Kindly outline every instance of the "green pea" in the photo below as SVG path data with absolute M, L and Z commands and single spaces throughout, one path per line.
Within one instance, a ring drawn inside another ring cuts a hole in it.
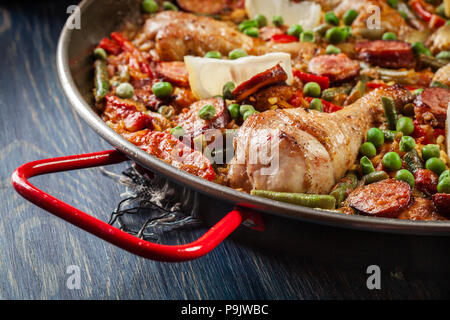
M 321 91 L 320 85 L 315 82 L 310 82 L 306 84 L 303 89 L 303 93 L 307 96 L 312 97 L 320 97 Z
M 221 58 L 222 56 L 220 52 L 216 51 L 211 51 L 207 52 L 204 56 L 206 58 L 222 59 Z
M 258 14 L 254 17 L 253 21 L 254 20 L 257 21 L 258 25 L 259 28 L 263 27 L 267 25 L 267 19 L 264 15 Z
M 402 169 L 396 172 L 395 179 L 398 180 L 403 181 L 409 184 L 411 188 L 414 188 L 415 183 L 415 179 L 413 174 L 409 171 L 405 169 Z
M 223 87 L 222 92 L 224 99 L 232 100 L 233 98 L 233 97 L 232 93 L 235 88 L 235 84 L 232 82 L 227 82 Z
M 418 88 L 420 89 L 416 89 L 414 92 L 415 95 L 417 96 L 421 94 L 424 90 L 423 88 Z
M 444 193 L 449 194 L 450 192 L 450 177 L 446 177 L 440 181 L 437 186 L 437 189 L 438 193 Z
M 373 143 L 369 142 L 366 142 L 362 144 L 360 148 L 360 153 L 364 156 L 368 157 L 369 158 L 373 158 L 376 154 L 376 148 Z
M 360 165 L 362 174 L 365 175 L 366 175 L 370 173 L 375 172 L 375 169 L 371 161 L 367 156 L 363 156 L 360 160 Z
M 258 26 L 258 21 L 254 20 L 247 20 L 241 23 L 240 23 L 238 27 L 241 32 L 242 32 L 249 28 L 257 28 Z
M 179 11 L 178 7 L 172 3 L 168 1 L 164 1 L 162 5 L 164 10 L 177 11 Z
M 300 36 L 300 41 L 303 42 L 310 42 L 314 43 L 315 41 L 315 35 L 313 31 L 309 30 L 302 32 Z
M 335 26 L 339 25 L 339 19 L 335 14 L 335 13 L 331 11 L 326 13 L 325 12 L 324 18 L 325 22 L 329 23 L 327 24 L 335 25 Z
M 230 114 L 231 118 L 235 120 L 239 119 L 240 113 L 240 108 L 239 104 L 230 104 L 227 108 Z
M 272 21 L 272 22 L 275 26 L 279 26 L 278 27 L 283 25 L 284 23 L 284 18 L 283 20 L 282 16 L 276 15 L 277 16 L 273 16 Z
M 134 93 L 134 89 L 132 85 L 126 82 L 125 82 L 123 83 L 122 83 L 116 87 L 116 94 L 121 98 L 127 99 L 133 97 Z
M 245 112 L 243 116 L 243 119 L 244 121 L 249 117 L 254 114 L 260 113 L 254 110 L 250 110 L 246 112 Z
M 323 105 L 321 100 L 317 98 L 315 98 L 310 102 L 309 107 L 309 109 L 316 110 L 322 112 L 323 112 Z
M 434 172 L 439 175 L 446 170 L 446 166 L 444 162 L 439 158 L 435 157 L 428 159 L 425 164 L 426 169 L 428 169 Z
M 430 50 L 426 48 L 422 42 L 414 42 L 411 47 L 413 51 L 414 54 L 418 56 L 422 54 L 431 55 Z
M 252 27 L 245 29 L 243 32 L 245 35 L 256 38 L 259 37 L 259 30 L 255 27 Z
M 287 31 L 287 34 L 299 38 L 301 33 L 303 32 L 303 30 L 302 26 L 298 24 L 293 24 L 295 25 L 290 26 Z
M 383 40 L 398 40 L 398 38 L 395 33 L 391 32 L 387 32 L 383 34 L 382 39 Z
M 415 139 L 409 136 L 403 136 L 401 139 L 399 146 L 400 150 L 400 151 L 407 152 L 413 150 L 415 146 Z
M 449 177 L 450 179 L 450 170 L 446 170 L 440 174 L 439 178 L 439 182 L 445 178 Z
M 243 57 L 248 56 L 247 52 L 245 50 L 241 49 L 235 49 L 230 52 L 229 53 L 228 57 L 231 59 L 237 59 Z
M 367 141 L 371 142 L 377 148 L 381 147 L 384 143 L 384 135 L 382 131 L 380 129 L 376 128 L 371 128 L 367 133 Z
M 383 167 L 390 171 L 395 171 L 400 169 L 402 165 L 402 162 L 400 156 L 395 152 L 387 152 L 383 157 L 382 161 Z
M 166 118 L 169 119 L 173 116 L 175 112 L 173 107 L 171 106 L 164 105 L 158 108 L 158 113 L 159 113 Z
M 170 134 L 177 138 L 182 137 L 185 133 L 184 129 L 180 126 L 177 126 L 175 127 L 170 130 Z
M 158 10 L 158 5 L 156 1 L 152 0 L 143 0 L 141 5 L 144 12 L 149 13 L 156 13 Z
M 337 43 L 341 43 L 345 41 L 348 35 L 348 30 L 343 28 L 338 27 L 334 27 L 326 31 L 326 33 L 325 36 L 328 42 L 336 44 Z
M 387 0 L 388 5 L 395 9 L 398 7 L 398 0 Z
M 198 114 L 201 119 L 205 120 L 209 120 L 213 119 L 216 113 L 216 110 L 214 106 L 208 104 L 204 106 L 200 109 Z
M 440 53 L 436 55 L 436 58 L 439 59 L 450 60 L 450 51 L 441 51 Z
M 438 158 L 440 157 L 440 150 L 438 145 L 432 144 L 427 144 L 429 145 L 425 145 L 422 149 L 422 159 L 425 161 L 433 157 Z
M 341 49 L 335 46 L 330 44 L 330 45 L 327 46 L 326 50 L 326 54 L 337 54 L 341 53 Z
M 152 86 L 152 91 L 158 98 L 162 98 L 167 97 L 171 95 L 173 91 L 173 87 L 172 86 L 169 82 L 165 82 L 161 81 L 156 83 Z
M 251 105 L 245 104 L 240 106 L 240 110 L 239 111 L 241 116 L 244 116 L 245 113 L 249 111 L 250 111 L 254 112 L 255 110 L 253 106 Z
M 345 13 L 343 17 L 343 20 L 346 25 L 351 25 L 357 17 L 359 13 L 355 10 L 353 9 L 351 9 Z
M 412 119 L 408 117 L 400 117 L 397 122 L 396 126 L 396 130 L 401 132 L 405 135 L 410 135 L 413 133 L 414 129 L 414 125 Z
M 101 48 L 96 48 L 93 53 L 95 58 L 97 59 L 106 60 L 107 56 L 107 54 L 105 50 Z

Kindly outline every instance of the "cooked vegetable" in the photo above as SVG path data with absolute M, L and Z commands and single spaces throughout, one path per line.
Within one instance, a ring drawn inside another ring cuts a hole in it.
M 107 54 L 105 50 L 102 48 L 98 47 L 94 50 L 93 54 L 96 59 L 106 60 L 107 56 Z
M 109 82 L 109 78 L 105 60 L 101 59 L 97 59 L 94 64 L 95 72 L 95 92 L 94 90 L 95 100 L 98 102 L 102 100 L 107 94 L 109 91 L 110 87 Z
M 439 158 L 440 156 L 440 150 L 438 145 L 433 144 L 429 144 L 422 147 L 422 158 L 425 162 L 426 161 L 431 158 L 436 157 L 434 158 Z
M 390 142 L 394 141 L 396 133 L 395 131 L 389 130 L 385 130 L 383 131 L 384 139 L 386 142 Z
M 246 51 L 242 49 L 235 49 L 231 51 L 228 56 L 231 59 L 236 59 L 244 57 L 248 55 Z
M 199 117 L 204 120 L 209 120 L 213 119 L 216 114 L 216 110 L 214 107 L 214 106 L 208 104 L 202 107 L 199 112 Z
M 447 65 L 449 61 L 444 59 L 440 59 L 440 58 L 425 54 L 420 54 L 419 57 L 419 61 L 423 67 L 429 67 L 434 71 L 436 71 L 441 68 Z
M 405 169 L 402 169 L 396 172 L 395 179 L 398 180 L 403 181 L 409 184 L 411 188 L 414 188 L 415 183 L 415 179 L 413 174 L 409 171 Z
M 327 54 L 339 54 L 341 53 L 341 49 L 335 46 L 330 44 L 330 45 L 327 46 L 326 51 Z
M 134 93 L 134 89 L 132 85 L 130 83 L 124 82 L 117 86 L 116 91 L 117 96 L 121 97 L 119 98 L 123 98 L 127 99 L 133 97 Z
M 399 147 L 400 149 L 401 150 L 399 151 L 408 152 L 414 149 L 415 145 L 415 139 L 409 136 L 403 136 L 400 141 Z
M 428 169 L 434 172 L 439 175 L 446 170 L 446 165 L 440 158 L 434 157 L 427 159 L 425 166 Z
M 307 96 L 312 97 L 320 97 L 321 92 L 321 88 L 318 83 L 314 82 L 307 82 L 303 89 L 303 93 Z
M 179 11 L 178 7 L 171 2 L 169 1 L 163 1 L 163 2 L 162 6 L 164 10 L 177 11 Z
M 182 137 L 185 133 L 183 128 L 181 126 L 177 126 L 175 127 L 170 130 L 170 134 L 177 138 L 178 138 Z
M 397 35 L 395 33 L 391 32 L 387 32 L 383 34 L 382 39 L 383 40 L 398 40 Z
M 387 179 L 389 179 L 389 175 L 384 171 L 375 171 L 364 176 L 363 179 L 365 185 L 371 184 L 377 182 Z
M 255 38 L 259 37 L 259 30 L 255 27 L 250 27 L 252 28 L 248 28 L 243 31 L 244 34 L 251 37 L 255 37 Z
M 244 116 L 244 114 L 250 111 L 251 112 L 255 112 L 255 110 L 253 106 L 251 105 L 247 105 L 243 104 L 245 105 L 241 105 L 239 111 L 241 116 Z
M 376 154 L 376 148 L 373 143 L 369 142 L 366 142 L 361 145 L 360 150 L 361 155 L 370 158 L 374 157 Z
M 272 23 L 276 26 L 282 26 L 284 23 L 283 17 L 279 15 L 277 15 L 272 17 Z
M 336 205 L 336 200 L 333 196 L 327 195 L 318 195 L 310 194 L 292 193 L 278 192 L 262 190 L 252 190 L 251 193 L 253 195 L 270 199 L 312 208 L 335 209 Z
M 358 178 L 354 172 L 350 172 L 346 174 L 346 175 L 333 189 L 330 193 L 330 195 L 334 197 L 336 200 L 336 205 L 339 206 L 344 201 L 347 196 L 347 194 L 351 191 L 356 188 L 358 182 Z
M 402 132 L 405 135 L 410 135 L 413 133 L 414 129 L 414 125 L 412 119 L 408 117 L 400 117 L 397 122 L 396 125 L 396 131 Z
M 414 173 L 418 170 L 424 167 L 423 163 L 418 153 L 415 149 L 414 149 L 405 154 L 405 155 L 403 159 L 405 162 L 408 170 Z
M 143 0 L 141 5 L 144 12 L 149 13 L 155 13 L 157 12 L 159 8 L 157 2 L 153 0 Z
M 437 186 L 437 190 L 439 193 L 443 193 L 450 194 L 450 177 L 446 177 L 442 179 L 441 179 Z
M 351 9 L 345 13 L 343 17 L 343 20 L 346 25 L 350 26 L 357 17 L 359 13 L 355 10 Z
M 264 15 L 260 14 L 258 14 L 254 16 L 253 20 L 257 21 L 259 29 L 260 28 L 261 28 L 267 25 L 267 19 Z
M 363 156 L 360 161 L 360 165 L 362 174 L 365 175 L 366 175 L 376 171 L 372 163 L 368 157 L 367 156 Z
M 174 108 L 171 106 L 164 105 L 158 108 L 158 113 L 159 113 L 164 117 L 167 119 L 171 119 L 174 116 L 175 112 Z
M 232 82 L 227 82 L 223 87 L 222 93 L 224 98 L 225 99 L 233 100 L 233 95 L 232 93 L 235 88 L 235 84 Z
M 397 118 L 397 114 L 394 100 L 391 98 L 385 97 L 381 97 L 381 99 L 383 106 L 384 112 L 388 126 L 390 130 L 396 130 Z
M 294 36 L 298 38 L 299 38 L 301 33 L 303 32 L 303 28 L 299 24 L 295 24 L 291 26 L 290 26 L 287 31 L 286 33 L 289 35 Z
M 333 11 L 331 11 L 324 14 L 324 20 L 329 24 L 337 26 L 339 25 L 339 19 Z
M 313 31 L 309 30 L 302 32 L 300 36 L 300 41 L 303 42 L 315 42 L 315 36 Z
M 333 27 L 326 32 L 325 36 L 328 42 L 335 44 L 344 42 L 346 39 L 348 35 L 347 31 L 343 28 L 339 27 Z
M 402 162 L 400 156 L 395 152 L 387 152 L 383 157 L 382 161 L 383 167 L 389 171 L 395 171 L 400 169 L 402 165 Z
M 243 114 L 243 120 L 245 121 L 247 118 L 256 113 L 260 113 L 254 110 L 249 110 L 247 111 Z
M 440 174 L 438 180 L 439 182 L 446 178 L 450 178 L 450 170 L 446 170 Z
M 204 57 L 206 58 L 210 58 L 219 59 L 222 57 L 221 53 L 217 51 L 210 51 L 206 53 Z
M 152 86 L 152 91 L 158 98 L 162 98 L 170 96 L 173 92 L 173 88 L 171 84 L 169 82 L 165 82 L 161 81 L 156 83 Z
M 382 131 L 378 128 L 370 128 L 367 134 L 367 141 L 371 142 L 377 148 L 381 147 L 384 143 L 384 135 Z
M 322 112 L 323 112 L 323 105 L 320 99 L 316 98 L 315 98 L 310 102 L 309 107 L 309 109 L 316 110 Z
M 250 28 L 257 28 L 259 26 L 258 21 L 254 20 L 247 20 L 241 23 L 240 23 L 238 27 L 241 32 L 243 32 L 247 29 Z
M 236 120 L 239 119 L 240 114 L 239 109 L 240 111 L 240 107 L 239 104 L 230 104 L 227 108 L 230 114 L 231 118 Z

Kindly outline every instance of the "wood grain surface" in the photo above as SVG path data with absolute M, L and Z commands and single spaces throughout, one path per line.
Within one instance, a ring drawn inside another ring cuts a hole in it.
M 339 263 L 352 256 L 352 247 L 348 249 L 347 256 L 338 256 L 324 263 L 315 253 L 330 246 L 326 241 L 317 241 L 307 253 L 300 254 L 292 248 L 306 244 L 301 238 L 286 250 L 273 250 L 235 238 L 227 240 L 211 253 L 195 261 L 184 263 L 163 263 L 146 260 L 128 253 L 90 235 L 30 204 L 15 193 L 10 183 L 10 175 L 20 164 L 37 159 L 103 150 L 112 148 L 85 125 L 71 109 L 59 85 L 56 74 L 55 55 L 58 36 L 67 16 L 66 9 L 73 1 L 13 1 L 0 5 L 1 76 L 0 83 L 0 299 L 347 299 L 438 298 L 449 298 L 448 261 L 439 257 L 449 256 L 450 248 L 448 239 L 423 240 L 419 238 L 410 243 L 408 239 L 397 241 L 399 255 L 407 257 L 409 269 L 376 260 L 383 253 L 382 240 L 376 256 L 367 251 L 366 259 Z M 105 221 L 120 199 L 125 187 L 106 177 L 98 168 L 33 178 L 35 185 Z M 415 270 L 414 264 L 429 258 L 416 252 L 416 243 L 429 242 L 438 269 Z M 369 264 L 380 265 L 382 275 L 381 290 L 369 290 L 365 284 L 369 275 L 365 272 Z M 191 230 L 180 230 L 169 235 L 174 243 L 184 243 L 194 240 L 205 231 L 205 226 Z M 80 289 L 69 289 L 67 283 L 69 266 L 78 266 L 80 271 Z M 110 169 L 120 173 L 127 165 L 117 165 Z M 333 235 L 337 230 L 329 228 L 321 230 Z M 375 245 L 380 234 L 370 238 Z M 354 243 L 361 241 L 355 234 Z

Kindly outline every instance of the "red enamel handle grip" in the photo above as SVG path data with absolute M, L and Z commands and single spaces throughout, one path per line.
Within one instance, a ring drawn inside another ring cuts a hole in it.
M 15 170 L 11 179 L 13 187 L 20 195 L 40 207 L 65 220 L 119 247 L 145 258 L 162 261 L 185 261 L 195 259 L 206 254 L 215 248 L 245 220 L 245 214 L 237 209 L 231 211 L 201 237 L 192 243 L 181 245 L 160 245 L 135 237 L 85 213 L 42 191 L 31 184 L 28 179 L 34 176 L 56 172 L 72 170 L 115 164 L 128 160 L 124 155 L 115 150 L 41 160 L 24 164 Z

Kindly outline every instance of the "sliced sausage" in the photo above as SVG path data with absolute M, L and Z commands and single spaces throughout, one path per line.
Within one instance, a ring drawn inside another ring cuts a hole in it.
M 229 121 L 229 117 L 228 112 L 226 108 L 224 100 L 221 98 L 211 98 L 198 101 L 192 104 L 189 109 L 185 112 L 180 113 L 176 118 L 175 121 L 179 126 L 183 127 L 184 131 L 188 136 L 195 137 L 203 133 L 209 129 L 219 129 L 224 128 Z M 214 117 L 210 120 L 204 120 L 199 117 L 199 110 L 206 105 L 211 105 L 215 108 L 216 112 Z
M 430 195 L 435 193 L 437 192 L 438 176 L 438 175 L 431 171 L 427 169 L 420 169 L 420 168 L 415 171 L 414 175 L 415 179 L 415 186 L 418 190 Z
M 117 96 L 109 95 L 106 98 L 106 106 L 103 115 L 103 119 L 114 128 L 119 128 L 119 127 L 128 132 L 134 132 L 148 128 L 153 129 L 153 118 L 148 114 L 143 112 L 142 106 L 134 102 L 116 97 Z
M 431 126 L 444 129 L 447 113 L 448 106 L 450 102 L 450 89 L 437 87 L 425 89 L 414 101 L 414 109 L 417 121 L 421 124 L 430 124 Z
M 288 77 L 286 73 L 282 67 L 278 63 L 277 65 L 258 74 L 254 76 L 248 80 L 242 83 L 233 90 L 232 94 L 236 101 L 240 102 L 256 92 L 262 88 L 271 85 L 285 82 Z
M 438 213 L 448 218 L 450 218 L 450 194 L 438 193 L 437 193 L 432 196 L 432 199 Z
M 180 86 L 185 87 L 189 86 L 188 73 L 187 69 L 184 62 L 178 61 L 173 61 L 171 62 L 161 62 L 156 66 L 156 71 L 159 76 L 172 83 Z
M 401 211 L 408 207 L 411 203 L 412 199 L 412 191 L 409 185 L 405 182 L 393 179 L 387 179 L 382 181 L 364 186 L 356 189 L 350 194 L 347 200 L 350 207 L 365 215 L 389 218 L 397 218 Z
M 213 14 L 218 13 L 228 7 L 229 0 L 177 0 L 178 5 L 183 9 L 190 12 L 204 14 Z
M 375 40 L 377 41 L 361 42 L 355 44 L 355 50 L 358 54 L 358 58 L 367 62 L 373 65 L 390 68 L 413 68 L 415 65 L 415 58 L 410 44 L 402 41 L 390 40 Z
M 345 54 L 341 53 L 336 55 L 324 55 L 318 56 L 314 58 L 309 62 L 308 67 L 308 71 L 314 74 L 322 76 L 327 76 L 331 82 L 341 82 L 353 78 L 358 75 L 360 69 L 358 61 L 353 60 L 349 58 Z
M 415 198 L 414 202 L 411 206 L 404 210 L 399 214 L 398 219 L 408 220 L 423 221 L 434 221 L 443 219 L 437 213 L 433 204 L 432 200 L 424 198 Z

